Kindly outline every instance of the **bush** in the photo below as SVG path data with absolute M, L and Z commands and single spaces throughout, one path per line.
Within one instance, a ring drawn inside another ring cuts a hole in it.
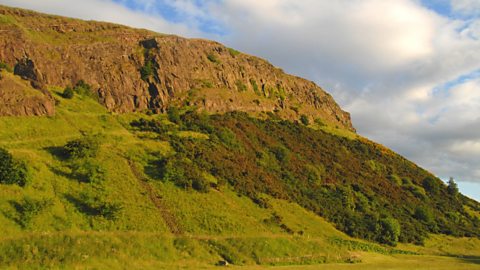
M 80 139 L 73 140 L 68 142 L 64 148 L 68 158 L 72 159 L 76 159 L 92 157 L 96 156 L 99 149 L 100 143 L 97 139 L 92 136 L 87 136 Z
M 70 166 L 72 170 L 72 176 L 77 179 L 81 182 L 98 184 L 102 182 L 105 178 L 105 170 L 99 165 L 97 163 L 94 159 L 83 159 L 78 161 L 74 161 Z
M 431 194 L 438 194 L 438 193 L 440 190 L 440 184 L 439 182 L 440 180 L 435 179 L 431 177 L 428 177 L 423 180 L 422 184 L 425 190 Z
M 53 204 L 52 200 L 46 199 L 37 199 L 29 197 L 24 197 L 21 202 L 12 202 L 13 205 L 18 213 L 18 217 L 14 219 L 22 228 L 26 228 L 34 217 Z
M 180 112 L 178 108 L 176 107 L 169 107 L 167 111 L 167 113 L 169 121 L 174 123 L 179 124 L 181 123 Z
M 64 90 L 62 94 L 62 97 L 66 99 L 72 99 L 74 97 L 74 93 L 75 93 L 71 87 L 67 86 Z
M 428 224 L 429 224 L 433 222 L 433 214 L 430 209 L 429 209 L 425 207 L 417 207 L 415 210 L 414 216 L 415 218 Z
M 160 172 L 164 181 L 170 181 L 174 183 L 181 188 L 188 189 L 192 188 L 200 192 L 208 192 L 209 188 L 209 183 L 205 178 L 202 173 L 198 168 L 192 161 L 185 157 L 179 154 L 162 161 L 159 166 Z
M 309 125 L 309 120 L 307 116 L 305 115 L 301 115 L 300 118 L 301 123 L 305 125 Z
M 384 219 L 380 219 L 379 224 L 380 232 L 376 235 L 378 235 L 378 237 L 377 241 L 381 243 L 387 244 L 393 246 L 397 244 L 401 231 L 400 225 L 399 224 L 397 220 L 393 218 L 382 218 Z
M 15 184 L 23 187 L 27 182 L 27 172 L 26 165 L 22 162 L 14 160 L 12 156 L 9 152 L 2 148 L 0 148 L 0 184 Z
M 214 54 L 208 54 L 207 57 L 208 60 L 213 63 L 220 63 L 220 62 Z

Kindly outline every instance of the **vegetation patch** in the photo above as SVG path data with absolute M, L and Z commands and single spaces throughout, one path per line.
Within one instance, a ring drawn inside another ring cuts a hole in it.
M 6 149 L 0 148 L 0 184 L 15 184 L 22 187 L 26 185 L 27 181 L 27 169 L 25 163 L 15 159 L 13 157 Z

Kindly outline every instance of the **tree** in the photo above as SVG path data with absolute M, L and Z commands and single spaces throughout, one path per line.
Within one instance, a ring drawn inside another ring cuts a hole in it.
M 389 218 L 384 218 L 380 219 L 379 223 L 379 227 L 380 231 L 378 235 L 378 241 L 381 243 L 387 244 L 392 246 L 396 245 L 401 232 L 401 228 L 398 221 L 394 218 L 388 217 Z
M 447 189 L 449 194 L 456 197 L 457 196 L 459 191 L 456 183 L 453 178 L 454 177 L 450 177 L 449 182 L 448 180 L 448 185 Z
M 431 177 L 428 177 L 424 179 L 422 184 L 425 190 L 429 192 L 431 194 L 438 194 L 438 193 L 440 189 L 439 180 L 435 179 Z
M 16 184 L 20 186 L 24 186 L 27 181 L 27 170 L 25 164 L 21 162 L 14 160 L 11 154 L 6 150 L 0 147 L 0 184 Z

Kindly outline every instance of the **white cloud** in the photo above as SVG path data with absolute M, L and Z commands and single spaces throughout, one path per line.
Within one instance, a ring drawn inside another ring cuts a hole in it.
M 476 0 L 451 0 L 451 5 L 453 10 L 464 14 L 467 15 L 479 16 L 480 14 L 480 1 Z

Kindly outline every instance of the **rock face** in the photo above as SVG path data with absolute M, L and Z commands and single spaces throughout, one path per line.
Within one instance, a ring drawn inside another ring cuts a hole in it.
M 99 101 L 111 111 L 117 113 L 148 110 L 159 112 L 165 111 L 168 106 L 190 105 L 212 112 L 222 112 L 238 110 L 260 115 L 272 111 L 282 118 L 296 120 L 305 114 L 311 121 L 316 119 L 354 131 L 349 114 L 340 108 L 329 94 L 310 81 L 286 74 L 264 60 L 235 51 L 216 42 L 197 39 L 187 39 L 176 36 L 164 35 L 107 23 L 81 21 L 0 6 L 0 60 L 15 68 L 14 73 L 29 81 L 35 89 L 44 90 L 49 86 L 63 87 L 74 84 L 80 80 L 86 81 L 99 96 Z

